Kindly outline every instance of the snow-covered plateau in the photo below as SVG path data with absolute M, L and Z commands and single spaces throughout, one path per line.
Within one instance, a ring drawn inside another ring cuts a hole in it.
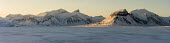
M 131 27 L 127 26 L 121 27 L 64 27 L 60 26 L 62 27 L 0 27 L 0 43 L 170 43 L 170 27 Z

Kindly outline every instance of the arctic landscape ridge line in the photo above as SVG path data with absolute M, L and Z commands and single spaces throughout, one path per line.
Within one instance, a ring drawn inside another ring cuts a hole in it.
M 110 17 L 107 18 L 100 22 L 95 23 L 87 25 L 85 25 L 85 27 L 98 26 L 170 26 L 170 17 L 161 17 L 156 14 L 149 11 L 145 9 L 140 9 L 134 10 L 129 13 L 128 12 L 126 9 L 123 9 L 116 11 L 111 14 Z
M 69 12 L 63 9 L 60 9 L 51 11 L 45 12 L 43 12 L 37 15 L 29 15 L 13 14 L 8 15 L 4 18 L 0 18 L 0 26 L 3 27 L 8 27 L 29 26 L 80 26 L 78 25 L 86 27 L 91 26 L 108 26 L 106 27 L 111 26 L 169 26 L 170 24 L 170 17 L 161 17 L 156 14 L 145 9 L 138 9 L 134 10 L 129 13 L 128 12 L 126 9 L 122 9 L 114 12 L 107 18 L 106 18 L 102 16 L 94 16 L 96 17 L 89 16 L 85 14 L 81 13 L 79 9 L 72 12 Z

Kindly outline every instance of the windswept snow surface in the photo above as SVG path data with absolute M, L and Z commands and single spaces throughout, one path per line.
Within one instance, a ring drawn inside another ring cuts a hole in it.
M 0 27 L 0 43 L 170 43 L 170 27 Z

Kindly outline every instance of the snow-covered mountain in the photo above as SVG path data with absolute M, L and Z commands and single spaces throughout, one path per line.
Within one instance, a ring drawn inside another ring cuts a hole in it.
M 4 18 L 0 18 L 0 27 L 13 27 L 14 25 L 14 23 L 10 22 L 8 22 L 8 20 Z
M 86 15 L 82 13 L 81 13 L 79 9 L 72 12 L 69 12 L 63 9 L 58 9 L 60 10 L 55 10 L 41 13 L 37 15 L 27 15 L 15 14 L 11 14 L 7 16 L 4 18 L 0 18 L 0 26 L 73 26 L 77 25 L 94 26 L 165 26 L 170 25 L 170 17 L 161 17 L 156 14 L 149 11 L 145 9 L 138 9 L 134 10 L 129 13 L 126 9 L 122 9 L 114 12 L 107 18 L 106 19 L 102 16 L 97 16 L 93 17 Z M 88 24 L 90 25 L 87 25 Z
M 71 12 L 71 13 L 63 9 L 58 9 L 60 10 L 55 10 L 41 13 L 37 15 L 27 15 L 15 14 L 11 14 L 5 17 L 5 18 L 7 21 L 8 22 L 15 23 L 15 25 L 22 26 L 34 26 L 38 25 L 43 26 L 70 26 L 79 25 L 83 25 L 93 23 L 103 21 L 101 20 L 106 19 L 102 16 L 98 16 L 92 17 L 84 14 L 79 11 L 79 9 L 74 11 L 75 12 Z
M 106 19 L 103 17 L 99 17 L 95 19 L 99 19 L 98 20 L 94 20 L 93 17 L 86 15 L 80 12 L 79 9 L 74 11 L 75 12 L 71 12 L 71 13 L 63 9 L 58 9 L 60 10 L 55 10 L 48 12 L 46 12 L 38 14 L 38 15 L 42 15 L 40 17 L 43 18 L 39 20 L 39 19 L 37 20 L 40 22 L 37 24 L 42 25 L 48 25 L 46 26 L 51 25 L 64 26 L 68 26 L 79 25 L 83 25 L 92 23 L 99 22 L 99 20 L 101 20 Z M 36 17 L 38 18 L 40 18 L 38 17 Z
M 134 10 L 129 13 L 128 12 L 126 9 L 123 9 L 116 11 L 111 14 L 110 17 L 107 18 L 100 22 L 88 25 L 85 26 L 159 26 L 170 25 L 170 22 L 167 21 L 170 21 L 166 19 L 166 20 L 163 18 L 157 15 L 156 14 L 149 11 L 145 9 L 140 9 Z
M 170 17 L 162 17 L 164 21 L 170 23 Z

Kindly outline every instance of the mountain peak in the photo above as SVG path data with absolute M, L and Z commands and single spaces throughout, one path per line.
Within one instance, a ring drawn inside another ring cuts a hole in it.
M 145 9 L 137 9 L 130 12 L 137 12 L 146 13 L 151 12 Z
M 119 10 L 114 12 L 109 16 L 124 16 L 128 15 L 128 13 L 126 9 L 121 9 Z
M 49 12 L 57 12 L 60 13 L 58 12 L 62 13 L 66 13 L 69 12 L 63 9 L 57 9 L 59 10 L 54 10 Z
M 80 10 L 78 9 L 73 12 L 80 12 Z
M 65 11 L 67 10 L 60 8 L 62 9 L 58 9 L 58 11 Z
M 23 16 L 20 14 L 10 14 L 5 17 L 8 17 L 19 16 Z
M 156 15 L 156 14 L 145 9 L 137 9 L 130 12 L 133 14 L 145 15 L 149 16 Z
M 135 9 L 138 10 L 147 11 L 149 10 L 143 9 Z

